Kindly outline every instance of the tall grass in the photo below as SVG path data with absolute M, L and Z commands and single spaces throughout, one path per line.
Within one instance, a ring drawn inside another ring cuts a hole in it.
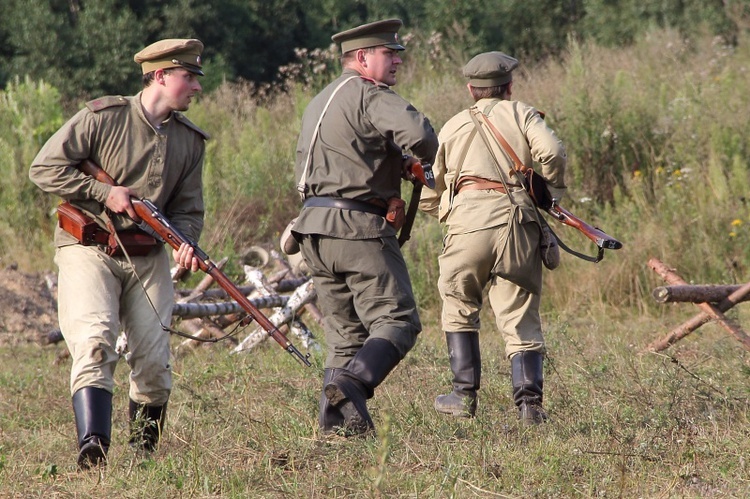
M 70 366 L 54 364 L 55 347 L 20 346 L 0 348 L 0 376 L 0 497 L 57 496 L 270 497 L 746 497 L 750 492 L 750 403 L 748 355 L 724 330 L 710 323 L 661 354 L 644 354 L 641 348 L 698 311 L 691 304 L 656 305 L 649 295 L 659 280 L 645 263 L 657 256 L 692 283 L 747 282 L 750 240 L 748 121 L 748 40 L 731 49 L 703 36 L 686 43 L 674 33 L 661 30 L 630 48 L 610 49 L 571 42 L 565 59 L 518 70 L 513 95 L 540 108 L 566 145 L 569 155 L 567 208 L 621 240 L 625 246 L 595 265 L 564 254 L 561 268 L 544 274 L 543 315 L 549 352 L 545 370 L 545 403 L 552 421 L 534 430 L 518 426 L 513 412 L 507 360 L 490 311 L 482 312 L 483 378 L 477 419 L 459 422 L 433 412 L 432 400 L 450 385 L 436 285 L 442 235 L 438 223 L 420 214 L 405 251 L 425 327 L 417 346 L 379 389 L 370 403 L 379 434 L 366 440 L 321 439 L 315 426 L 323 357 L 316 353 L 313 369 L 303 369 L 271 343 L 248 355 L 232 356 L 220 344 L 174 360 L 175 382 L 164 447 L 152 457 L 135 456 L 126 447 L 127 370 L 118 371 L 112 462 L 103 475 L 75 473 L 73 426 L 66 380 Z M 299 118 L 319 83 L 290 85 L 287 93 L 259 97 L 258 88 L 226 84 L 192 106 L 188 116 L 213 136 L 208 146 L 205 177 L 208 218 L 202 245 L 208 252 L 231 255 L 252 244 L 275 245 L 278 233 L 300 207 L 292 176 Z M 53 95 L 42 84 L 24 82 L 6 89 L 0 100 L 0 116 L 26 117 L 30 124 L 11 128 L 1 119 L 2 169 L 3 210 L 16 215 L 0 218 L 0 258 L 31 272 L 51 269 L 49 208 L 54 205 L 22 182 L 32 156 L 44 138 L 27 130 L 50 132 L 60 123 L 60 106 L 42 97 L 25 100 L 26 112 L 12 110 L 17 95 Z M 397 89 L 440 126 L 456 112 L 470 105 L 460 72 L 463 61 L 430 56 L 427 44 L 410 52 Z M 594 246 L 571 228 L 552 225 L 570 246 L 593 253 Z M 729 314 L 743 324 L 750 315 L 740 305 Z

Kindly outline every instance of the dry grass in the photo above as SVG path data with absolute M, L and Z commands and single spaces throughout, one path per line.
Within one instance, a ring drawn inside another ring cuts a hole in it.
M 552 420 L 542 427 L 526 429 L 516 423 L 510 395 L 508 362 L 502 358 L 502 345 L 487 316 L 482 341 L 484 374 L 477 419 L 457 420 L 435 413 L 431 401 L 449 386 L 450 377 L 441 333 L 431 324 L 413 351 L 378 390 L 370 405 L 379 433 L 367 439 L 321 438 L 316 429 L 317 398 L 320 390 L 321 358 L 306 370 L 269 341 L 259 350 L 233 357 L 219 344 L 174 361 L 175 381 L 164 445 L 153 457 L 136 456 L 125 445 L 127 381 L 124 365 L 118 372 L 113 442 L 108 468 L 100 473 L 75 471 L 75 432 L 67 389 L 68 365 L 53 365 L 58 347 L 19 346 L 0 350 L 0 362 L 17 367 L 0 375 L 0 476 L 2 497 L 145 497 L 611 497 L 745 497 L 750 491 L 748 428 L 750 424 L 747 353 L 721 329 L 708 325 L 664 354 L 642 354 L 640 349 L 693 311 L 688 304 L 661 317 L 638 317 L 615 310 L 546 317 L 550 356 L 546 365 L 546 405 Z

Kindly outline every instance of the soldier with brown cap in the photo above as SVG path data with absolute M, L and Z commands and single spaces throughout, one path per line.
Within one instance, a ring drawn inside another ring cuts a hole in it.
M 312 100 L 305 111 L 297 147 L 296 178 L 304 203 L 292 233 L 312 274 L 321 308 L 325 315 L 325 332 L 328 349 L 319 410 L 319 424 L 323 433 L 363 434 L 374 427 L 365 402 L 414 345 L 421 326 L 407 268 L 396 238 L 404 204 L 400 197 L 401 180 L 414 158 L 403 159 L 406 151 L 424 163 L 432 163 L 437 147 L 437 136 L 427 118 L 392 90 L 401 61 L 399 54 L 404 48 L 397 37 L 402 21 L 391 19 L 360 26 L 334 35 L 332 40 L 341 45 L 343 73 Z
M 154 451 L 163 429 L 172 384 L 168 333 L 161 326 L 170 324 L 174 293 L 165 246 L 155 239 L 137 248 L 127 245 L 128 235 L 142 242 L 152 236 L 137 230 L 131 195 L 150 199 L 170 220 L 174 226 L 196 243 L 203 227 L 202 171 L 207 135 L 181 114 L 201 88 L 198 77 L 203 75 L 201 59 L 203 44 L 197 39 L 167 39 L 148 46 L 134 56 L 143 73 L 143 90 L 135 96 L 108 96 L 91 101 L 60 128 L 39 151 L 30 169 L 29 178 L 45 192 L 59 196 L 95 219 L 103 231 L 114 229 L 126 248 L 116 253 L 105 243 L 110 234 L 96 241 L 82 240 L 58 226 L 55 235 L 60 327 L 72 357 L 71 390 L 79 446 L 78 465 L 82 470 L 105 463 L 111 437 L 113 376 L 119 356 L 115 349 L 120 330 L 127 336 L 129 352 L 126 358 L 130 368 L 129 413 L 132 424 L 130 442 L 136 450 Z M 103 168 L 119 184 L 113 187 L 81 172 L 75 166 L 87 158 Z M 185 245 L 172 254 L 175 262 L 194 271 L 199 268 L 191 246 Z
M 541 221 L 534 204 L 515 176 L 509 176 L 515 164 L 480 119 L 486 119 L 496 127 L 524 165 L 531 166 L 533 160 L 541 165 L 535 170 L 544 177 L 554 197 L 560 198 L 565 189 L 564 176 L 566 157 L 563 145 L 535 108 L 512 99 L 512 73 L 518 65 L 517 60 L 501 52 L 490 52 L 476 55 L 463 69 L 475 105 L 451 118 L 440 131 L 440 146 L 434 167 L 437 188 L 423 190 L 419 208 L 446 224 L 444 248 L 439 260 L 440 272 L 438 287 L 443 301 L 442 321 L 448 348 L 450 366 L 454 376 L 452 393 L 435 398 L 436 411 L 459 417 L 474 417 L 481 372 L 479 340 L 480 315 L 485 287 L 489 284 L 488 297 L 505 344 L 505 354 L 510 359 L 513 394 L 522 423 L 535 424 L 544 421 L 542 367 L 545 348 L 539 311 L 542 284 Z M 556 264 L 550 259 L 544 263 L 552 268 Z

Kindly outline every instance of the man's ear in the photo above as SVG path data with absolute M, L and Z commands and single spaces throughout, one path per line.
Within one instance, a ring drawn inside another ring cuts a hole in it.
M 164 79 L 165 74 L 163 69 L 156 69 L 154 72 L 154 81 L 158 83 L 163 85 L 165 81 L 165 77 Z
M 366 66 L 366 50 L 362 49 L 358 49 L 356 53 L 356 58 L 358 63 L 363 66 Z

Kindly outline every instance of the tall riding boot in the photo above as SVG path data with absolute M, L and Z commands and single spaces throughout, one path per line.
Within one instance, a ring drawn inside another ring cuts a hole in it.
M 481 369 L 481 359 L 479 341 L 479 334 L 476 330 L 472 332 L 445 332 L 449 355 L 450 366 L 454 376 L 452 393 L 438 396 L 435 400 L 434 407 L 438 412 L 458 417 L 473 417 L 476 411 L 477 401 L 477 391 L 480 387 Z
M 380 385 L 401 359 L 400 353 L 390 341 L 380 338 L 368 339 L 347 366 L 343 369 L 326 385 L 324 390 L 330 404 L 340 410 L 344 420 L 342 428 L 346 435 L 355 435 L 362 434 L 374 429 L 374 425 L 366 406 L 366 400 L 373 396 L 375 388 Z
M 131 447 L 137 450 L 141 449 L 150 452 L 154 451 L 157 447 L 163 431 L 166 415 L 167 403 L 160 406 L 150 406 L 136 403 L 131 399 L 129 403 L 130 435 L 129 443 Z
M 544 422 L 547 418 L 542 406 L 543 398 L 543 354 L 533 351 L 523 351 L 511 356 L 511 371 L 514 402 L 518 408 L 520 421 L 526 425 L 535 425 Z
M 325 388 L 343 369 L 326 368 L 324 371 L 323 384 L 324 389 L 321 391 L 321 395 L 319 403 L 319 426 L 324 434 L 336 433 L 337 429 L 344 426 L 344 417 L 339 408 L 332 405 L 325 394 Z
M 112 394 L 106 390 L 95 387 L 84 387 L 75 392 L 72 397 L 72 403 L 74 411 L 77 432 L 79 452 L 77 460 L 79 468 L 84 469 L 106 464 L 106 458 L 111 439 Z

